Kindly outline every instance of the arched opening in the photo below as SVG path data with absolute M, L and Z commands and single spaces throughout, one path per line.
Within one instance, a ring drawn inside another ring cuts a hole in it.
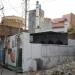
M 43 41 L 39 42 L 42 44 L 45 44 L 45 42 Z
M 63 42 L 59 40 L 56 42 L 56 44 L 63 45 Z
M 48 44 L 54 44 L 54 42 L 50 40 L 49 39 Z

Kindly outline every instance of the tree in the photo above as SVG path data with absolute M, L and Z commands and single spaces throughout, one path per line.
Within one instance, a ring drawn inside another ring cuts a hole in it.
M 75 33 L 75 28 L 71 27 L 72 28 L 68 29 L 68 33 L 70 34 Z

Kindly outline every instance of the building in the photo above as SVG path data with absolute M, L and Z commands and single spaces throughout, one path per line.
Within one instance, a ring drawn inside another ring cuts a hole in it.
M 15 16 L 6 16 L 2 17 L 2 19 L 0 25 L 0 37 L 3 36 L 7 36 L 15 34 L 19 32 L 19 29 L 21 31 L 25 31 L 23 29 L 25 22 L 23 18 Z
M 8 26 L 1 24 L 0 25 L 0 37 L 3 37 L 13 35 L 19 32 L 19 28 L 15 28 L 15 27 Z M 24 31 L 22 28 L 20 30 L 21 32 Z
M 52 24 L 52 31 L 57 32 L 67 32 L 68 31 L 68 27 L 69 25 L 67 20 L 63 18 L 55 18 L 57 19 L 53 19 Z
M 30 33 L 34 33 L 35 31 L 36 28 L 37 30 L 42 23 L 43 25 L 44 17 L 44 12 L 41 8 L 41 6 L 37 0 L 36 5 L 36 9 L 32 10 L 29 11 L 29 27 L 28 28 Z
M 29 27 L 28 25 L 29 32 L 33 33 L 34 31 L 35 33 L 35 29 L 36 19 L 36 10 L 30 10 L 29 13 Z
M 7 44 L 5 50 L 6 50 L 5 54 L 6 54 L 5 60 L 5 64 L 8 68 L 13 69 L 14 69 L 14 72 L 17 68 L 17 71 L 25 72 L 34 71 L 42 70 L 47 69 L 52 68 L 58 65 L 64 64 L 62 63 L 67 63 L 67 58 L 69 58 L 69 60 L 75 61 L 74 58 L 75 60 L 75 43 L 70 43 L 71 42 L 71 40 L 68 41 L 68 36 L 67 34 L 69 33 L 64 33 L 62 32 L 67 32 L 68 28 L 68 20 L 64 19 L 58 19 L 58 21 L 54 20 L 56 21 L 51 22 L 51 19 L 47 18 L 44 18 L 44 13 L 40 8 L 40 6 L 38 2 L 36 4 L 36 10 L 31 10 L 29 13 L 29 32 L 21 32 L 18 37 L 18 34 L 17 34 L 8 37 L 6 42 Z M 51 32 L 52 30 L 54 31 L 53 28 L 51 31 L 51 27 L 54 28 L 58 28 L 55 32 Z M 63 28 L 62 31 L 58 30 L 59 28 Z M 53 23 L 53 26 L 48 26 L 51 25 L 52 25 Z M 70 44 L 69 46 L 69 42 Z
M 37 34 L 39 32 L 51 31 L 52 29 L 52 22 L 50 18 L 44 18 L 44 22 L 42 22 L 42 23 L 39 27 L 38 29 L 35 29 Z
M 50 18 L 45 18 L 44 16 L 44 12 L 41 8 L 41 6 L 37 0 L 36 5 L 36 9 L 34 10 L 30 10 L 29 13 L 29 32 L 32 33 L 36 33 L 41 32 L 50 31 L 52 29 L 52 25 L 51 20 Z
M 74 40 L 75 38 L 75 15 L 72 13 L 64 15 L 63 14 L 62 18 L 57 18 L 52 20 L 52 31 L 57 32 L 67 32 L 68 34 L 68 38 Z
M 57 18 L 52 20 L 53 25 L 52 26 L 52 31 L 59 32 L 68 32 L 68 29 L 73 28 L 75 28 L 75 15 L 72 13 L 64 15 L 63 14 L 62 18 Z
M 7 45 L 9 44 L 6 43 L 8 36 L 9 36 L 19 33 L 17 32 L 22 32 L 26 30 L 23 30 L 22 26 L 23 28 L 25 21 L 24 23 L 24 19 L 16 16 L 5 16 L 4 18 L 3 16 L 0 24 L 0 59 L 1 63 L 3 59 L 3 64 L 5 61 L 5 53 L 4 55 L 5 51 L 6 49 L 7 51 Z
M 62 64 L 63 65 L 65 63 L 67 63 L 67 59 L 72 60 L 70 61 L 75 61 L 74 58 L 75 60 L 75 42 L 73 43 L 71 43 L 71 39 L 68 43 L 67 35 L 66 33 L 56 32 L 43 32 L 35 33 L 31 34 L 27 32 L 24 32 L 20 33 L 20 43 L 19 43 L 17 34 L 12 36 L 9 36 L 8 39 L 7 43 L 8 43 L 7 49 L 9 50 L 6 50 L 6 54 L 5 63 L 6 67 L 7 67 L 13 70 L 16 70 L 17 67 L 17 73 L 18 71 L 21 72 L 38 71 L 44 69 L 42 70 L 52 68 L 54 67 Z M 18 49 L 18 44 L 20 45 Z M 32 42 L 30 41 L 31 39 L 32 41 Z M 32 38 L 30 37 L 33 36 Z
M 23 28 L 25 24 L 25 20 L 23 18 L 16 16 L 6 16 L 2 17 L 1 25 L 2 24 L 6 26 L 8 26 L 16 28 Z
M 63 18 L 66 18 L 69 23 L 70 28 L 71 27 L 75 27 L 75 14 L 71 13 L 69 14 L 63 15 Z

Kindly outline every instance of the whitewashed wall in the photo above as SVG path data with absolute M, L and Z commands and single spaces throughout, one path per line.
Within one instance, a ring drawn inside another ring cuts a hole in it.
M 47 67 L 51 67 L 58 64 L 62 64 L 67 58 L 67 57 L 71 58 L 69 57 L 75 57 L 75 47 L 71 45 L 51 45 L 47 44 L 49 45 L 45 44 L 47 45 L 42 45 L 41 53 L 42 55 L 43 65 Z M 66 59 L 65 60 L 65 58 L 66 58 Z
M 58 64 L 59 63 L 60 63 L 64 62 L 67 57 L 69 56 L 70 57 L 74 57 L 75 55 L 75 49 L 74 45 L 58 45 L 44 44 L 36 44 L 30 43 L 30 38 L 29 33 L 23 32 L 23 34 L 22 32 L 20 36 L 21 40 L 21 46 L 20 46 L 22 49 L 22 66 L 23 72 L 28 71 L 31 69 L 36 70 L 37 70 L 37 65 L 35 59 L 39 59 L 40 58 L 43 62 L 43 66 L 46 67 L 51 67 Z M 10 47 L 15 50 L 17 53 L 17 51 L 16 45 L 14 48 L 12 48 L 12 40 L 15 40 L 16 37 L 15 36 L 11 36 L 10 39 Z M 16 64 L 11 62 L 8 56 L 7 55 L 7 59 L 5 59 L 9 61 L 7 62 L 6 60 L 6 64 L 7 63 L 13 66 L 16 66 Z M 16 52 L 16 56 L 17 54 Z
M 68 45 L 72 45 L 75 46 L 75 39 L 68 39 Z
M 52 31 L 57 32 L 66 32 L 65 29 L 66 28 L 54 28 L 56 29 L 52 29 Z
M 36 65 L 37 67 L 36 63 L 35 58 L 41 58 L 41 53 L 40 55 L 41 51 L 40 53 L 41 49 L 41 45 L 39 44 L 31 44 L 30 42 L 30 38 L 29 33 L 23 33 L 21 34 L 21 38 L 22 44 L 21 42 L 22 52 L 22 65 L 23 71 L 29 71 L 31 67 L 32 67 L 35 72 L 36 69 Z

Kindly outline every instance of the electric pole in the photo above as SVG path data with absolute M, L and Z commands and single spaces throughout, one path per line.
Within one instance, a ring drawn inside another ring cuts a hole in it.
M 25 20 L 25 25 L 24 26 L 25 30 L 27 30 L 28 22 L 28 18 L 29 6 L 29 1 L 31 0 L 22 0 L 22 16 Z
M 25 0 L 25 28 L 26 30 L 27 20 L 27 0 Z
M 20 38 L 20 25 L 19 27 L 19 31 L 17 35 L 17 50 L 16 63 L 16 75 L 17 75 L 18 69 L 19 68 L 18 63 L 19 58 L 17 57 L 19 56 L 20 44 L 21 39 Z M 23 1 L 22 5 L 23 3 L 22 7 L 23 5 L 22 10 L 24 10 L 24 11 L 25 15 L 24 13 L 25 17 L 24 16 L 25 20 L 25 29 L 26 31 L 27 21 L 27 0 L 21 0 Z M 22 12 L 23 14 L 23 11 Z M 17 23 L 18 23 L 18 22 L 17 21 Z

